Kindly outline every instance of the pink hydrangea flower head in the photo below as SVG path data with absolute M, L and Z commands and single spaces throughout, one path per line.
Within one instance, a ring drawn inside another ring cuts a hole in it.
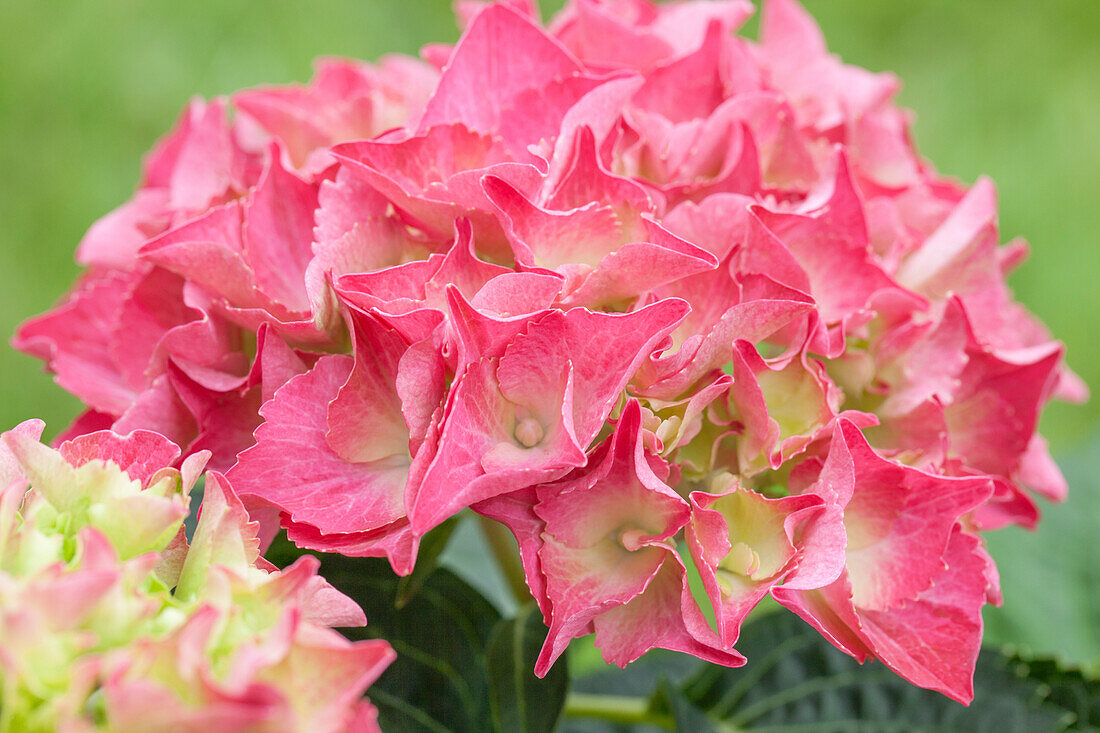
M 829 53 L 821 31 L 795 0 L 764 1 L 758 41 L 738 34 L 754 8 L 743 0 L 573 0 L 544 25 L 532 1 L 459 2 L 460 39 L 424 48 L 421 59 L 324 60 L 309 84 L 261 88 L 191 105 L 150 155 L 135 197 L 89 229 L 76 254 L 88 269 L 58 307 L 23 324 L 13 343 L 38 359 L 88 407 L 53 454 L 24 427 L 7 437 L 0 468 L 60 508 L 85 483 L 104 513 L 79 509 L 79 543 L 109 543 L 119 566 L 159 552 L 157 571 L 176 584 L 195 612 L 132 658 L 112 663 L 113 707 L 130 722 L 173 705 L 140 703 L 163 654 L 187 656 L 195 665 L 165 669 L 165 691 L 187 679 L 230 721 L 251 694 L 267 700 L 278 673 L 257 659 L 321 658 L 336 643 L 306 611 L 325 598 L 335 619 L 352 613 L 335 595 L 292 590 L 309 562 L 271 579 L 255 553 L 280 525 L 304 548 L 387 558 L 397 573 L 412 572 L 422 536 L 467 507 L 509 527 L 518 539 L 526 580 L 550 630 L 537 671 L 545 672 L 574 637 L 592 632 L 608 660 L 623 665 L 653 647 L 675 648 L 725 665 L 743 663 L 734 646 L 747 613 L 769 593 L 858 660 L 875 657 L 912 682 L 966 702 L 981 633 L 980 608 L 1000 597 L 982 531 L 1039 522 L 1038 497 L 1061 501 L 1068 490 L 1036 426 L 1050 399 L 1084 400 L 1088 390 L 1065 364 L 1063 346 L 1014 298 L 1004 278 L 1027 254 L 1023 241 L 1000 244 L 995 187 L 984 178 L 969 187 L 940 175 L 916 150 L 895 77 L 846 65 Z M 219 637 L 238 596 L 251 598 L 267 632 L 208 668 L 194 650 Z M 210 453 L 210 508 L 191 549 L 177 536 L 185 490 Z M 345 697 L 279 698 L 280 711 L 332 721 Z M 370 666 L 358 652 L 341 646 L 341 664 Z M 703 581 L 698 601 L 686 584 L 690 563 Z M 137 520 L 144 532 L 122 537 L 118 525 Z M 357 696 L 367 672 L 343 675 Z M 110 470 L 97 452 L 109 448 L 118 459 Z

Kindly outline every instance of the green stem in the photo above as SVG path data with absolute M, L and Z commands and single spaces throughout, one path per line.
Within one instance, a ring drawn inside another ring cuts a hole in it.
M 482 533 L 503 575 L 510 590 L 518 605 L 522 606 L 531 600 L 530 592 L 527 587 L 518 546 L 514 538 L 505 526 L 495 521 L 479 515 L 478 519 Z
M 622 724 L 634 724 L 647 723 L 671 730 L 675 730 L 675 721 L 667 715 L 651 712 L 649 708 L 649 700 L 641 697 L 590 694 L 570 692 L 567 697 L 563 714 L 568 717 L 579 718 L 595 718 Z

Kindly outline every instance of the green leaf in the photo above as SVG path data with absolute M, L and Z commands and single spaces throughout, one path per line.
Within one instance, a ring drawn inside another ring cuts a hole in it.
M 986 730 L 1006 733 L 1066 730 L 1082 718 L 1086 724 L 1096 712 L 1087 701 L 1097 688 L 1078 673 L 1048 668 L 1044 663 L 1027 663 L 993 649 L 984 650 L 975 673 L 975 701 L 967 708 L 941 695 L 913 686 L 876 661 L 862 666 L 827 643 L 816 631 L 791 614 L 773 614 L 746 625 L 738 647 L 750 660 L 747 666 L 735 670 L 705 664 L 679 688 L 682 698 L 665 688 L 663 705 L 671 712 L 680 731 L 703 731 L 701 714 L 716 731 L 767 731 L 771 733 L 823 733 L 852 731 L 938 733 Z
M 459 514 L 459 522 L 448 545 L 439 558 L 439 564 L 453 571 L 493 603 L 503 615 L 510 616 L 518 612 L 518 605 L 499 566 L 493 559 L 492 553 L 479 526 L 479 519 L 471 512 Z
M 458 524 L 458 515 L 449 518 L 441 524 L 430 531 L 421 539 L 414 569 L 409 575 L 400 579 L 396 603 L 398 609 L 404 607 L 415 595 L 438 566 L 440 556 L 447 546 Z
M 324 555 L 320 573 L 337 588 L 357 601 L 367 614 L 368 626 L 344 631 L 351 638 L 383 638 L 391 644 L 399 656 L 367 694 L 379 709 L 380 726 L 387 731 L 478 732 L 487 731 L 491 717 L 488 705 L 489 689 L 485 656 L 490 633 L 501 618 L 491 603 L 450 571 L 439 567 L 422 581 L 419 591 L 398 609 L 401 582 L 385 560 Z
M 560 727 L 560 733 L 659 733 L 668 729 L 672 717 L 666 711 L 642 715 L 650 724 L 638 721 L 622 722 L 603 715 L 601 720 L 586 716 L 576 717 L 577 709 L 585 707 L 576 705 L 570 711 L 570 703 L 582 698 L 592 701 L 637 701 L 635 707 L 642 711 L 652 709 L 664 711 L 663 701 L 658 698 L 650 699 L 655 689 L 668 682 L 674 690 L 677 684 L 688 678 L 703 665 L 695 658 L 685 654 L 658 649 L 649 652 L 623 669 L 600 663 L 599 670 L 572 680 L 572 690 L 566 704 L 566 717 Z M 591 637 L 574 640 L 573 646 L 591 644 Z
M 470 730 L 479 733 L 493 729 L 487 656 L 490 636 L 502 618 L 494 605 L 462 578 L 437 563 L 453 525 L 449 523 L 426 536 L 415 582 L 396 576 L 386 561 L 378 558 L 352 558 L 309 551 L 321 560 L 320 576 L 361 605 L 369 620 L 366 628 L 341 630 L 351 639 L 380 638 L 388 641 L 399 655 L 366 694 L 378 708 L 381 728 L 389 733 L 463 733 Z M 307 552 L 295 547 L 280 533 L 264 556 L 278 567 L 284 567 Z
M 1085 667 L 1093 674 L 1100 673 L 1100 568 L 1094 543 L 1100 515 L 1100 432 L 1084 446 L 1060 461 L 1070 487 L 1069 499 L 1064 504 L 1043 506 L 1043 519 L 1034 533 L 1013 527 L 988 534 L 988 549 L 999 567 L 1005 604 L 1000 608 L 988 607 L 985 615 L 987 640 L 1011 645 L 1032 655 L 1054 656 L 1068 663 Z
M 312 554 L 320 558 L 324 555 L 299 548 L 288 540 L 284 531 L 280 530 L 267 549 L 263 554 L 264 559 L 281 569 L 287 567 L 304 554 Z
M 184 521 L 185 535 L 189 542 L 193 536 L 198 522 L 198 509 L 201 505 L 204 495 L 205 481 L 206 475 L 202 474 L 196 482 L 190 493 L 190 512 Z
M 1072 712 L 1075 717 L 1074 730 L 1100 730 L 1100 679 L 1086 677 L 1080 670 L 1063 668 L 1053 659 L 1034 659 L 1026 660 L 1018 657 L 1014 660 L 1017 673 L 1026 676 L 1029 681 L 1044 685 L 1049 689 L 1048 698 L 1050 702 Z
M 566 658 L 561 658 L 541 681 L 534 675 L 533 669 L 546 635 L 546 629 L 541 614 L 535 606 L 526 606 L 517 617 L 501 621 L 492 632 L 488 645 L 489 697 L 495 730 L 501 733 L 550 733 L 554 728 L 562 710 L 569 684 Z
M 663 679 L 657 690 L 652 708 L 654 712 L 666 713 L 670 716 L 677 731 L 693 731 L 693 733 L 721 733 L 720 722 L 708 717 L 704 711 L 694 705 L 687 699 L 682 690 Z
M 622 695 L 649 697 L 663 678 L 677 684 L 689 678 L 701 667 L 698 659 L 686 654 L 655 648 L 624 668 L 604 664 L 598 671 L 573 680 L 573 689 L 587 694 Z M 591 637 L 586 637 L 573 641 L 574 645 Z

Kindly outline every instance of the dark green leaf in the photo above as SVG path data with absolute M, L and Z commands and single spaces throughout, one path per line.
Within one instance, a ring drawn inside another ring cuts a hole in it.
M 495 728 L 500 733 L 550 733 L 554 728 L 564 703 L 569 683 L 566 658 L 560 659 L 543 679 L 538 679 L 532 671 L 546 635 L 546 629 L 540 612 L 532 605 L 521 610 L 519 616 L 499 622 L 490 637 L 487 659 L 488 663 L 490 704 Z
M 503 615 L 510 616 L 519 611 L 516 598 L 509 590 L 507 581 L 493 557 L 484 535 L 479 526 L 479 521 L 471 513 L 459 516 L 459 521 L 447 546 L 439 559 L 439 564 L 453 571 L 494 604 Z
M 336 587 L 360 603 L 368 617 L 368 627 L 346 631 L 350 638 L 383 638 L 397 651 L 397 658 L 368 693 L 378 707 L 381 728 L 391 732 L 424 731 L 483 732 L 489 728 L 488 687 L 484 657 L 490 633 L 501 617 L 489 602 L 449 570 L 439 568 L 424 580 L 418 592 L 399 610 L 397 606 L 401 581 L 392 571 L 387 562 L 381 559 L 322 556 L 322 575 Z
M 664 650 L 653 650 L 623 669 L 605 665 L 598 671 L 573 680 L 572 691 L 597 696 L 603 695 L 635 697 L 646 701 L 656 688 L 667 680 L 675 685 L 688 677 L 702 665 L 697 659 L 688 655 Z M 624 724 L 592 719 L 571 718 L 563 720 L 559 733 L 659 733 L 667 727 L 634 723 Z M 574 641 L 575 645 L 589 640 L 584 639 Z
M 437 566 L 417 577 L 414 584 L 394 574 L 387 561 L 377 558 L 354 558 L 310 552 L 321 560 L 320 575 L 359 604 L 369 618 L 366 628 L 342 630 L 350 639 L 380 638 L 390 642 L 399 656 L 367 693 L 379 710 L 380 727 L 388 733 L 396 733 L 489 731 L 492 725 L 486 657 L 490 635 L 502 617 L 493 605 L 465 581 L 436 562 L 452 525 L 444 525 L 435 536 L 426 538 L 419 564 Z M 278 567 L 284 567 L 305 553 L 279 535 L 264 556 Z
M 663 678 L 677 684 L 687 679 L 700 668 L 699 659 L 686 654 L 658 649 L 649 652 L 623 669 L 607 665 L 598 671 L 573 680 L 573 689 L 579 692 L 594 694 L 627 695 L 649 697 Z
M 456 515 L 449 518 L 441 524 L 433 529 L 421 539 L 414 569 L 409 575 L 400 579 L 396 603 L 398 609 L 404 607 L 419 590 L 439 565 L 439 557 L 445 549 L 460 519 Z
M 198 521 L 199 508 L 202 502 L 204 494 L 205 480 L 206 476 L 204 474 L 199 477 L 190 493 L 190 512 L 184 522 L 185 532 L 188 542 L 193 537 Z
M 263 555 L 266 560 L 279 568 L 284 568 L 293 563 L 296 559 L 304 554 L 314 554 L 320 557 L 317 553 L 313 553 L 299 548 L 289 541 L 286 537 L 285 532 L 280 531 L 267 549 Z
M 677 731 L 691 731 L 695 733 L 721 733 L 718 722 L 707 716 L 705 712 L 691 703 L 685 696 L 682 690 L 663 679 L 657 689 L 652 707 L 655 712 L 667 714 L 673 722 Z
M 987 639 L 1025 650 L 1032 655 L 1053 655 L 1070 664 L 1084 666 L 1100 674 L 1100 564 L 1094 540 L 1100 520 L 1100 436 L 1098 432 L 1085 446 L 1059 461 L 1071 489 L 1066 504 L 1044 506 L 1042 519 L 1036 532 L 1027 532 L 1018 528 L 1009 528 L 988 534 L 988 546 L 999 567 L 1005 602 L 1001 608 L 988 607 L 985 614 Z
M 877 662 L 862 666 L 827 643 L 818 633 L 791 614 L 773 614 L 746 625 L 738 648 L 750 659 L 748 666 L 733 670 L 706 664 L 681 686 L 682 699 L 665 689 L 664 702 L 682 731 L 701 731 L 700 714 L 721 730 L 746 730 L 790 733 L 869 732 L 950 732 L 993 731 L 1000 733 L 1067 730 L 1077 719 L 1095 715 L 1095 703 L 1086 701 L 1098 691 L 1078 673 L 1047 668 L 1043 663 L 1028 664 L 989 648 L 981 656 L 975 677 L 975 701 L 967 707 L 908 683 Z
M 1100 680 L 1083 675 L 1079 670 L 1062 668 L 1054 659 L 1035 659 L 1027 660 L 1016 658 L 1016 673 L 1024 675 L 1031 682 L 1044 685 L 1049 689 L 1048 701 L 1074 713 L 1075 719 L 1075 730 L 1093 730 L 1100 729 Z

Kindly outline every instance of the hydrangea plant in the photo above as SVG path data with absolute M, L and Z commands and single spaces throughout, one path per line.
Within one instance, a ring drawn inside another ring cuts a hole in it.
M 794 0 L 766 1 L 757 43 L 736 33 L 754 10 L 746 1 L 573 0 L 544 27 L 531 1 L 457 2 L 461 40 L 373 63 L 327 58 L 309 84 L 255 89 L 192 104 L 147 158 L 135 196 L 91 227 L 76 252 L 86 271 L 59 306 L 21 326 L 14 346 L 37 357 L 89 408 L 64 432 L 59 455 L 39 445 L 24 425 L 4 440 L 34 488 L 24 501 L 21 474 L 8 480 L 5 522 L 26 538 L 4 546 L 14 589 L 2 602 L 43 628 L 20 643 L 45 644 L 40 671 L 6 661 L 4 714 L 38 716 L 37 686 L 103 683 L 102 694 L 55 696 L 40 715 L 69 715 L 94 705 L 97 720 L 223 720 L 237 714 L 263 679 L 265 704 L 333 726 L 364 710 L 353 701 L 390 657 L 385 644 L 343 643 L 324 625 L 361 619 L 337 592 L 313 579 L 314 561 L 275 573 L 257 555 L 280 528 L 299 549 L 386 559 L 397 575 L 411 574 L 428 533 L 469 509 L 514 534 L 526 586 L 548 631 L 531 668 L 543 677 L 577 637 L 592 635 L 606 662 L 624 666 L 657 647 L 733 668 L 745 664 L 738 642 L 747 615 L 769 595 L 858 662 L 875 658 L 909 682 L 968 704 L 982 635 L 981 607 L 1002 600 L 983 531 L 1038 522 L 1037 496 L 1062 501 L 1067 487 L 1035 427 L 1049 399 L 1085 400 L 1087 388 L 1064 364 L 1064 348 L 1013 298 L 1004 278 L 1027 254 L 1022 240 L 1000 245 L 995 187 L 985 178 L 970 187 L 941 175 L 916 152 L 895 77 L 846 65 L 828 52 L 818 27 Z M 78 596 L 81 622 L 56 623 L 30 599 L 56 582 L 112 577 Z M 189 550 L 179 532 L 188 485 L 208 459 L 207 508 Z M 97 609 L 105 598 L 128 613 L 108 623 Z

